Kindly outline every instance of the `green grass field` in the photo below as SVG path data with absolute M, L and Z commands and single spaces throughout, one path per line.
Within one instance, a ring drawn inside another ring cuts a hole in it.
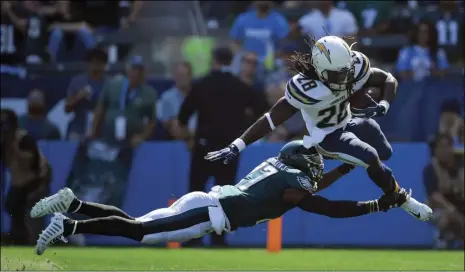
M 260 249 L 232 249 L 228 250 L 190 249 L 169 249 L 131 248 L 87 248 L 57 247 L 48 249 L 43 256 L 35 256 L 33 248 L 1 247 L 1 270 L 439 270 L 464 271 L 464 253 L 457 251 L 453 252 L 439 251 L 367 250 L 294 249 L 286 249 L 279 253 L 270 254 Z

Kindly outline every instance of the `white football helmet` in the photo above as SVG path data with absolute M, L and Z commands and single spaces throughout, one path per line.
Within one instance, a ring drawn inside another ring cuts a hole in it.
M 341 38 L 334 36 L 326 36 L 319 39 L 314 45 L 312 49 L 312 65 L 321 81 L 327 84 L 331 90 L 338 91 L 342 91 L 350 89 L 350 86 L 354 78 L 355 69 L 352 57 L 351 47 Z

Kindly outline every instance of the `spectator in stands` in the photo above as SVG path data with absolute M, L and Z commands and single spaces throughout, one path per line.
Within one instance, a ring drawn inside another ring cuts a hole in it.
M 376 34 L 385 33 L 389 27 L 390 11 L 393 5 L 394 5 L 392 1 L 346 1 L 345 5 L 348 10 L 352 12 L 357 20 L 358 25 L 360 26 L 359 35 L 372 35 Z
M 253 52 L 257 54 L 260 64 L 259 71 L 261 72 L 263 67 L 268 70 L 273 68 L 274 50 L 279 42 L 287 36 L 289 31 L 289 27 L 286 19 L 279 13 L 272 9 L 273 1 L 254 1 L 255 8 L 239 15 L 234 22 L 230 32 L 230 37 L 234 42 L 232 47 L 235 54 L 237 54 L 235 62 L 240 64 L 241 56 L 240 52 Z
M 308 36 L 303 34 L 302 29 L 302 28 L 299 23 L 299 17 L 294 15 L 289 15 L 288 17 L 287 15 L 289 27 L 289 33 L 287 37 L 283 40 L 281 42 L 279 46 L 277 54 L 280 54 L 279 50 L 280 50 L 284 43 L 285 44 L 292 44 L 296 45 L 295 50 L 295 51 L 302 52 L 308 52 L 310 48 L 309 47 L 307 41 L 308 43 Z M 276 63 L 275 67 L 279 69 L 280 64 Z M 278 61 L 279 60 L 279 56 L 277 56 Z
M 59 12 L 59 10 L 53 5 L 47 5 L 39 1 L 31 1 L 26 1 L 18 2 L 2 1 L 2 13 L 5 13 L 5 19 L 2 18 L 2 25 L 11 25 L 15 27 L 10 31 L 16 30 L 16 32 L 9 34 L 2 32 L 2 38 L 3 40 L 3 35 L 12 35 L 8 40 L 10 48 L 6 51 L 13 51 L 22 55 L 21 60 L 25 60 L 28 63 L 40 63 L 48 61 L 49 57 L 47 50 L 47 45 L 49 38 L 49 17 Z M 2 44 L 2 50 L 5 50 L 4 45 Z M 2 42 L 7 42 L 2 40 Z
M 87 72 L 73 77 L 69 85 L 67 92 L 67 97 L 65 109 L 67 113 L 74 112 L 75 114 L 73 120 L 69 123 L 67 135 L 67 139 L 74 140 L 82 140 L 86 135 L 90 127 L 89 125 L 92 119 L 91 113 L 95 108 L 103 87 L 108 78 L 105 74 L 105 69 L 107 61 L 107 55 L 103 50 L 95 48 L 89 51 L 86 58 L 87 66 Z
M 393 5 L 390 11 L 390 24 L 389 33 L 404 34 L 416 24 L 414 23 L 418 23 L 418 12 L 408 4 L 413 2 L 411 1 L 393 1 L 392 3 Z M 425 0 L 421 2 L 426 2 Z
M 430 76 L 443 76 L 449 67 L 449 65 L 445 51 L 437 46 L 437 32 L 435 28 L 431 23 L 425 22 L 421 22 L 412 30 L 410 44 L 402 49 L 399 53 L 396 68 L 402 79 L 414 79 L 412 80 L 420 81 Z
M 463 8 L 459 8 L 459 1 L 443 0 L 439 0 L 436 8 L 430 8 L 428 12 L 424 16 L 428 21 L 432 22 L 437 30 L 437 43 L 441 46 L 458 46 L 460 41 L 460 34 L 463 29 L 463 15 Z
M 441 111 L 439 123 L 439 133 L 448 135 L 453 138 L 454 145 L 454 149 L 456 153 L 463 153 L 464 142 L 463 141 L 463 135 L 464 121 L 461 116 L 462 109 L 462 105 L 458 101 L 454 100 L 446 101 L 441 105 Z
M 172 88 L 165 91 L 157 102 L 157 119 L 162 122 L 165 129 L 168 133 L 171 139 L 174 139 L 179 133 L 176 126 L 173 125 L 174 120 L 176 120 L 181 106 L 186 96 L 192 88 L 192 65 L 188 62 L 182 62 L 175 65 L 173 72 L 175 84 Z M 188 136 L 187 143 L 190 148 L 193 143 L 193 137 L 195 134 L 197 119 L 196 114 L 190 117 L 188 124 Z
M 91 139 L 99 136 L 108 143 L 128 143 L 134 148 L 148 139 L 154 131 L 156 114 L 155 110 L 156 98 L 156 92 L 151 86 L 147 84 L 145 74 L 145 68 L 141 56 L 134 56 L 131 61 L 126 76 L 117 75 L 107 82 L 103 88 L 100 95 L 100 99 L 94 112 L 94 117 L 91 132 L 89 136 Z
M 220 27 L 227 27 L 227 21 L 232 14 L 231 14 L 234 8 L 234 4 L 233 1 L 200 1 L 202 12 L 207 23 L 207 27 L 210 29 L 217 29 Z
M 98 36 L 116 31 L 122 28 L 127 29 L 130 25 L 134 23 L 143 4 L 143 1 L 135 1 L 70 1 L 69 7 L 73 12 L 71 17 L 68 21 L 75 22 L 60 25 L 61 29 L 54 32 L 54 39 L 53 48 L 58 50 L 60 43 L 64 36 L 64 32 L 75 32 L 79 38 L 80 42 L 84 44 L 86 50 L 97 46 Z M 84 50 L 79 48 L 80 43 L 74 43 L 74 57 L 78 60 Z M 113 62 L 119 60 L 117 55 L 114 60 L 111 53 L 110 61 Z M 116 45 L 112 45 L 113 51 L 117 51 Z
M 9 109 L 1 109 L 1 158 L 0 163 L 10 170 L 11 177 L 11 181 L 3 207 L 11 217 L 11 224 L 10 237 L 13 243 L 17 245 L 32 245 L 44 226 L 45 218 L 37 219 L 33 219 L 28 216 L 30 210 L 36 202 L 48 195 L 52 176 L 52 170 L 47 160 L 40 151 L 34 138 L 28 133 L 18 127 L 18 119 L 14 111 Z M 2 177 L 2 184 L 5 182 Z M 2 245 L 4 241 L 2 238 Z
M 2 30 L 1 37 L 1 58 L 0 58 L 2 66 L 5 65 L 16 65 L 24 61 L 24 38 L 25 36 L 23 30 L 24 30 L 18 22 L 19 18 L 17 14 L 18 12 L 18 7 L 22 6 L 14 2 L 8 1 L 1 1 L 1 26 Z
M 250 87 L 253 93 L 249 94 L 256 96 L 256 101 L 260 104 L 254 106 L 255 110 L 251 108 L 246 109 L 246 113 L 248 120 L 249 118 L 248 124 L 253 124 L 256 120 L 256 114 L 264 112 L 269 108 L 266 100 L 264 88 L 264 83 L 261 78 L 257 77 L 258 58 L 256 54 L 252 52 L 247 52 L 243 54 L 241 61 L 241 69 L 239 73 L 239 77 L 243 83 Z
M 298 45 L 292 41 L 281 43 L 278 53 L 276 61 L 277 65 L 277 69 L 273 72 L 267 75 L 265 82 L 265 87 L 268 105 L 273 106 L 284 94 L 285 87 L 288 80 L 296 74 L 291 68 L 291 58 L 293 53 L 298 50 Z
M 49 38 L 49 30 L 50 22 L 48 16 L 58 12 L 57 8 L 49 5 L 45 5 L 39 1 L 22 1 L 25 12 L 24 17 L 24 23 L 26 27 L 26 46 L 25 51 L 27 63 L 36 64 L 48 62 L 50 58 L 47 47 Z
M 318 39 L 328 34 L 343 37 L 357 37 L 358 28 L 356 20 L 353 14 L 349 11 L 334 7 L 333 2 L 331 1 L 312 1 L 315 8 L 299 20 L 300 25 L 304 34 L 309 34 Z
M 423 176 L 424 183 L 428 197 L 429 206 L 433 208 L 435 217 L 434 221 L 439 231 L 437 247 L 443 247 L 444 242 L 446 247 L 456 247 L 459 242 L 463 247 L 464 235 L 465 209 L 464 208 L 464 167 L 454 155 L 453 148 L 453 140 L 448 134 L 440 134 L 432 140 L 430 147 L 432 151 L 433 156 L 430 164 L 424 169 Z
M 51 27 L 52 27 L 48 48 L 53 62 L 59 61 L 59 53 L 65 39 L 65 37 L 77 37 L 76 41 L 71 46 L 74 50 L 78 44 L 83 44 L 86 51 L 87 50 L 93 48 L 96 44 L 93 37 L 92 29 L 85 21 L 83 15 L 83 11 L 75 6 L 77 2 L 71 1 L 60 1 L 59 9 L 61 10 L 61 16 L 55 16 L 54 22 Z M 82 55 L 76 54 L 78 56 L 74 59 L 70 58 L 67 54 L 64 60 L 76 60 L 74 61 L 80 60 L 81 56 Z
M 121 27 L 125 29 L 129 28 L 132 24 L 134 24 L 142 7 L 143 7 L 144 1 L 136 0 L 132 1 L 120 1 L 119 3 L 121 19 L 120 18 L 121 26 Z
M 258 60 L 258 58 L 256 54 L 252 52 L 246 52 L 242 55 L 241 62 L 241 68 L 239 72 L 239 78 L 245 83 L 256 90 L 260 92 L 263 91 L 263 83 L 261 79 L 256 76 L 257 72 Z
M 292 65 L 291 57 L 294 52 L 298 50 L 298 44 L 292 41 L 286 43 L 283 43 L 279 49 L 278 54 L 277 64 L 279 64 L 277 70 L 267 76 L 266 81 L 266 94 L 268 105 L 271 106 L 275 104 L 280 98 L 284 96 L 287 81 L 297 73 L 291 69 Z M 305 124 L 300 113 L 297 114 L 273 131 L 268 137 L 268 141 L 275 142 L 285 141 L 301 135 L 305 128 Z
M 57 126 L 50 122 L 47 118 L 47 111 L 45 103 L 45 97 L 43 92 L 39 90 L 35 89 L 29 93 L 28 100 L 28 113 L 25 115 L 19 117 L 19 124 L 20 128 L 25 129 L 32 138 L 37 141 L 45 139 L 46 140 L 59 140 L 61 136 Z

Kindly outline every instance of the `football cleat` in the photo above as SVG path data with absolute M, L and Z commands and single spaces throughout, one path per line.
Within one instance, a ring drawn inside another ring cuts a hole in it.
M 433 212 L 431 208 L 425 204 L 418 201 L 411 196 L 412 194 L 412 189 L 408 192 L 404 189 L 402 188 L 399 192 L 399 194 L 401 194 L 405 196 L 406 200 L 403 204 L 400 205 L 400 207 L 413 217 L 422 221 L 427 221 L 431 219 L 433 215 Z
M 50 223 L 44 231 L 39 235 L 39 239 L 37 240 L 36 249 L 36 255 L 42 255 L 48 246 L 49 246 L 60 240 L 66 243 L 68 242 L 63 235 L 64 231 L 64 221 L 68 219 L 67 217 L 61 214 L 57 213 L 52 218 Z
M 31 218 L 35 218 L 42 217 L 49 214 L 58 213 L 64 213 L 68 212 L 68 210 L 72 202 L 76 198 L 74 194 L 71 189 L 65 187 L 53 195 L 40 200 L 40 201 L 35 204 L 30 213 Z

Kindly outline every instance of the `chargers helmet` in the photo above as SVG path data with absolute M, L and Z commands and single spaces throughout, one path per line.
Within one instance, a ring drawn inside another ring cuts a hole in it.
M 311 54 L 312 56 L 312 64 L 319 78 L 323 83 L 327 84 L 330 89 L 334 91 L 339 91 L 350 90 L 354 79 L 355 68 L 351 52 L 351 47 L 341 38 L 334 36 L 324 36 L 314 43 Z

